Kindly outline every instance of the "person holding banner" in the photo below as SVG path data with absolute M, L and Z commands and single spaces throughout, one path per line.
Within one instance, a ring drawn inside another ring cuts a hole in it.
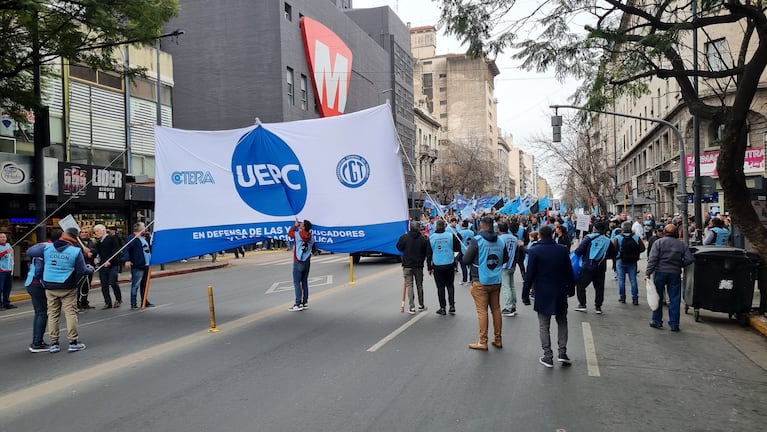
M 308 277 L 310 269 L 310 263 L 314 242 L 312 231 L 312 224 L 308 219 L 301 222 L 296 218 L 295 224 L 291 228 L 288 233 L 288 237 L 294 240 L 293 257 L 294 257 L 293 268 L 293 278 L 295 294 L 295 301 L 294 306 L 288 311 L 302 311 L 308 309 Z M 298 230 L 298 236 L 295 235 Z
M 131 310 L 135 310 L 141 308 L 137 303 L 137 294 L 140 287 L 141 299 L 142 304 L 146 296 L 147 270 L 150 264 L 151 258 L 150 246 L 144 235 L 146 228 L 144 222 L 138 222 L 134 224 L 134 231 L 127 239 L 126 246 L 123 250 L 123 257 L 126 267 L 131 271 L 131 289 L 130 294 L 131 306 Z M 155 306 L 147 300 L 145 304 L 148 307 Z
M 47 301 L 48 326 L 51 343 L 49 351 L 54 354 L 60 351 L 59 342 L 59 319 L 63 308 L 67 326 L 67 337 L 69 341 L 68 352 L 83 351 L 87 347 L 79 341 L 77 306 L 77 282 L 82 275 L 93 272 L 93 268 L 85 264 L 85 260 L 77 242 L 79 232 L 77 228 L 70 227 L 60 234 L 60 238 L 52 243 L 43 243 L 37 244 L 28 249 L 27 254 L 30 258 L 42 257 L 44 261 L 43 280 Z
M 102 223 L 94 226 L 93 230 L 98 242 L 96 246 L 101 267 L 99 271 L 99 276 L 105 304 L 101 309 L 107 309 L 120 307 L 122 300 L 121 290 L 118 281 L 121 243 L 116 236 L 107 233 L 106 228 Z M 110 288 L 113 290 L 115 298 L 114 305 L 110 294 Z
M 455 232 L 451 230 L 446 230 L 446 223 L 441 219 L 436 222 L 436 231 L 429 236 L 429 243 L 427 243 L 427 267 L 430 275 L 434 276 L 440 307 L 436 314 L 442 315 L 446 315 L 446 308 L 447 304 L 445 296 L 446 289 L 449 303 L 449 314 L 455 315 L 454 283 L 455 273 L 455 263 L 454 252 L 459 252 L 461 249 L 461 241 Z

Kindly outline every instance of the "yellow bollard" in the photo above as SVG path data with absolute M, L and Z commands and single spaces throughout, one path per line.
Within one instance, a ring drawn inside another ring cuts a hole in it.
M 221 331 L 216 327 L 215 312 L 214 302 L 213 295 L 213 288 L 210 284 L 208 287 L 209 310 L 210 318 L 210 327 L 208 332 L 214 333 Z
M 355 283 L 354 281 L 353 262 L 353 256 L 351 255 L 349 256 L 350 274 L 350 279 L 349 284 L 353 284 Z

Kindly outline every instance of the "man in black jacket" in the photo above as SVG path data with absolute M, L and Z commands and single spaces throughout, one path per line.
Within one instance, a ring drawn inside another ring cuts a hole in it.
M 415 280 L 419 303 L 419 311 L 425 311 L 423 288 L 423 268 L 427 253 L 427 238 L 422 235 L 420 231 L 420 227 L 418 222 L 411 222 L 409 232 L 402 235 L 399 239 L 396 246 L 398 250 L 402 252 L 402 264 L 409 304 L 408 314 L 416 314 L 414 299 L 413 280 Z
M 118 277 L 120 258 L 119 251 L 121 247 L 121 242 L 117 237 L 108 234 L 104 225 L 100 224 L 93 227 L 94 233 L 98 241 L 96 244 L 100 265 L 99 276 L 105 304 L 102 309 L 116 308 L 120 306 L 122 302 L 121 290 L 118 281 Z M 113 305 L 110 293 L 110 288 L 112 288 L 115 298 Z

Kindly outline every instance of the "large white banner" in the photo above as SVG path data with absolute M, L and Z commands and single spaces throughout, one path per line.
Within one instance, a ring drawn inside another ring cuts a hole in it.
M 317 247 L 327 251 L 350 252 L 369 250 L 398 254 L 395 245 L 400 235 L 407 231 L 407 201 L 397 136 L 388 105 L 384 105 L 359 112 L 326 118 L 255 126 L 237 130 L 204 132 L 155 127 L 156 155 L 155 215 L 152 260 L 154 265 L 252 243 L 268 238 L 285 240 L 295 218 L 311 220 Z

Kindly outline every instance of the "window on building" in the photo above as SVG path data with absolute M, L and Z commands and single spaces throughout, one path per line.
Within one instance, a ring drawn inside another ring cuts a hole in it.
M 70 77 L 77 78 L 83 80 L 89 81 L 95 83 L 97 82 L 97 70 L 89 66 L 72 64 L 69 67 L 69 71 Z
M 720 147 L 724 132 L 724 124 L 714 124 L 711 128 L 710 134 L 709 147 Z
M 444 73 L 440 73 L 439 76 L 440 79 L 444 79 L 446 78 L 446 74 Z
M 294 94 L 294 72 L 292 68 L 288 67 L 286 72 L 287 92 L 288 98 L 288 102 L 293 106 L 295 101 Z
M 288 21 L 292 21 L 292 7 L 289 3 L 285 2 L 284 5 L 284 11 L 285 17 Z
M 440 118 L 447 118 L 447 114 L 445 113 L 441 113 L 440 116 Z
M 423 88 L 429 88 L 433 87 L 433 77 L 431 73 L 425 73 L 427 74 L 422 74 L 422 84 Z
M 708 65 L 710 71 L 719 71 L 727 69 L 727 61 L 730 57 L 729 50 L 726 39 L 722 38 L 705 44 L 706 57 Z
M 301 74 L 300 78 L 301 102 L 301 110 L 308 110 L 308 103 L 307 76 L 302 74 Z
M 447 105 L 447 101 L 445 100 L 440 100 L 440 104 L 441 106 L 445 106 Z
M 432 63 L 432 61 L 424 61 L 423 64 L 426 65 L 431 65 Z
M 123 90 L 123 79 L 118 75 L 107 73 L 99 70 L 97 76 L 98 80 L 98 84 L 115 89 L 119 90 Z
M 440 87 L 439 90 L 440 93 L 446 93 L 446 89 L 447 91 L 446 87 Z

